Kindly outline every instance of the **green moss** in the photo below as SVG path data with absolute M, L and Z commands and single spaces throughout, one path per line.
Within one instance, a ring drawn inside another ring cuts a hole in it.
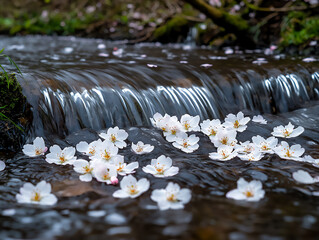
M 182 36 L 186 36 L 187 33 L 189 28 L 189 21 L 182 15 L 177 15 L 155 30 L 153 34 L 153 41 L 169 42 L 173 42 L 177 40 L 171 38 L 177 38 L 182 35 Z
M 23 104 L 24 104 L 26 100 L 23 94 L 22 93 L 22 89 L 14 73 L 10 74 L 8 74 L 9 78 L 7 79 L 4 74 L 0 72 L 0 101 L 1 113 L 8 117 L 12 119 L 23 110 Z
M 308 44 L 312 40 L 319 40 L 319 16 L 309 16 L 303 12 L 290 12 L 284 20 L 282 26 L 281 33 L 282 39 L 280 44 L 282 48 L 292 45 L 298 46 L 302 46 Z

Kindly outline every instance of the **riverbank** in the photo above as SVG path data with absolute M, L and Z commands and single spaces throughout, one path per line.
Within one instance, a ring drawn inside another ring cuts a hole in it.
M 156 42 L 169 43 L 191 41 L 199 45 L 208 45 L 217 49 L 227 46 L 238 46 L 245 49 L 251 49 L 259 47 L 276 49 L 278 53 L 296 54 L 300 55 L 319 54 L 318 42 L 319 38 L 319 20 L 318 13 L 319 5 L 300 0 L 292 2 L 287 1 L 259 1 L 258 6 L 256 2 L 218 1 L 188 1 L 176 0 L 170 1 L 162 0 L 158 1 L 140 0 L 133 2 L 127 0 L 115 1 L 105 1 L 97 0 L 93 1 L 83 0 L 70 1 L 52 0 L 41 1 L 33 0 L 27 2 L 20 0 L 15 0 L 4 3 L 4 7 L 0 9 L 0 34 L 19 35 L 35 34 L 48 35 L 61 35 L 100 38 L 110 40 L 122 40 L 129 44 L 144 42 Z M 204 3 L 208 5 L 201 6 L 197 3 Z

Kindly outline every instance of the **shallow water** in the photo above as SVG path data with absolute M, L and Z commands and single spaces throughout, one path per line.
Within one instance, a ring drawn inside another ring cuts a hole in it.
M 290 121 L 295 125 L 303 125 L 306 131 L 299 137 L 287 140 L 289 144 L 302 144 L 307 154 L 319 159 L 319 93 L 318 62 L 306 63 L 299 59 L 269 56 L 256 52 L 230 56 L 203 48 L 193 49 L 180 45 L 167 46 L 147 45 L 128 46 L 104 42 L 106 49 L 97 49 L 102 40 L 37 37 L 0 38 L 0 43 L 21 67 L 25 77 L 19 79 L 33 108 L 35 119 L 29 140 L 36 136 L 44 136 L 47 145 L 74 146 L 82 140 L 89 142 L 97 139 L 99 131 L 113 125 L 124 127 L 129 132 L 128 147 L 118 152 L 125 157 L 125 162 L 138 161 L 140 166 L 135 175 L 139 179 L 146 176 L 151 182 L 151 189 L 136 199 L 115 199 L 111 195 L 119 186 L 110 186 L 94 181 L 87 183 L 80 182 L 71 167 L 48 164 L 43 157 L 29 158 L 20 153 L 1 153 L 0 160 L 4 160 L 8 166 L 0 174 L 0 239 L 12 238 L 60 239 L 73 238 L 100 239 L 105 236 L 119 239 L 315 239 L 319 232 L 319 199 L 311 193 L 319 190 L 319 184 L 308 185 L 297 184 L 290 174 L 300 169 L 306 170 L 313 176 L 318 175 L 318 169 L 310 164 L 278 159 L 276 155 L 266 155 L 260 162 L 244 162 L 238 158 L 226 162 L 212 161 L 207 154 L 216 150 L 207 137 L 200 133 L 196 133 L 200 138 L 200 149 L 191 154 L 183 153 L 164 140 L 160 131 L 150 126 L 149 118 L 157 111 L 179 116 L 187 112 L 193 115 L 199 114 L 202 120 L 209 118 L 222 118 L 230 112 L 242 110 L 251 117 L 260 111 L 268 121 L 267 126 L 250 122 L 246 131 L 238 134 L 239 141 L 250 140 L 253 135 L 268 137 L 275 126 L 286 125 Z M 165 187 L 170 180 L 192 190 L 192 201 L 182 210 L 158 211 L 150 196 L 152 190 Z M 43 207 L 17 204 L 15 196 L 24 182 L 36 183 L 43 179 L 52 184 L 54 193 L 58 198 L 58 204 L 52 207 Z M 255 179 L 261 181 L 266 192 L 265 198 L 255 204 L 227 199 L 224 194 L 236 187 L 236 181 L 241 177 L 250 180 Z M 174 166 L 181 168 L 178 175 L 164 179 L 153 178 L 140 169 L 161 154 L 172 157 Z M 155 150 L 150 154 L 138 156 L 131 152 L 130 144 L 139 140 L 155 145 Z M 259 65 L 252 62 L 263 56 L 269 62 Z M 123 49 L 122 55 L 112 54 L 114 46 Z M 201 64 L 213 64 L 208 69 Z M 146 64 L 158 65 L 151 67 Z

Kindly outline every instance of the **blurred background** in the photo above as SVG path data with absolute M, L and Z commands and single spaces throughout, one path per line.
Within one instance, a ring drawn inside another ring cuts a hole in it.
M 231 45 L 241 46 L 246 48 L 267 47 L 274 45 L 278 46 L 277 51 L 283 51 L 295 54 L 314 54 L 318 53 L 317 41 L 319 40 L 319 5 L 318 0 L 243 0 L 160 0 L 156 1 L 150 0 L 45 0 L 1 0 L 0 17 L 0 34 L 13 35 L 39 34 L 44 35 L 70 35 L 99 38 L 111 40 L 123 40 L 130 44 L 147 41 L 167 43 L 191 41 L 199 45 L 208 45 L 218 48 Z

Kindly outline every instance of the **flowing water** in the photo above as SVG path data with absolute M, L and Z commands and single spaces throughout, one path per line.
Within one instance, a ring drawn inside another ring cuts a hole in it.
M 301 136 L 288 140 L 289 144 L 301 144 L 306 150 L 306 154 L 319 159 L 319 58 L 315 56 L 312 63 L 302 59 L 277 55 L 266 56 L 259 50 L 245 52 L 237 51 L 230 55 L 204 48 L 195 48 L 189 45 L 176 45 L 142 44 L 131 46 L 99 40 L 73 38 L 29 36 L 31 37 L 0 38 L 0 44 L 21 68 L 24 77 L 18 77 L 25 94 L 33 107 L 34 121 L 28 137 L 30 142 L 37 136 L 44 137 L 47 145 L 74 146 L 82 140 L 89 142 L 98 139 L 98 133 L 112 126 L 119 126 L 129 132 L 128 147 L 120 151 L 126 162 L 138 161 L 140 166 L 146 166 L 151 159 L 163 154 L 172 158 L 174 165 L 181 169 L 178 175 L 164 179 L 156 179 L 138 169 L 135 175 L 138 179 L 146 176 L 151 182 L 150 190 L 137 199 L 115 199 L 111 195 L 119 186 L 110 186 L 94 181 L 87 183 L 80 182 L 72 167 L 48 164 L 43 157 L 29 158 L 20 153 L 0 153 L 0 159 L 5 161 L 7 166 L 0 174 L 0 239 L 53 239 L 72 239 L 76 238 L 99 239 L 106 237 L 119 239 L 315 239 L 319 232 L 319 199 L 311 193 L 319 191 L 319 184 L 305 185 L 296 183 L 290 175 L 301 168 L 315 176 L 319 169 L 310 164 L 279 159 L 276 155 L 268 155 L 258 162 L 246 162 L 236 159 L 226 162 L 212 161 L 207 154 L 216 150 L 207 137 L 200 133 L 195 134 L 200 137 L 200 149 L 190 154 L 183 153 L 164 140 L 160 131 L 151 126 L 149 118 L 157 112 L 180 116 L 186 113 L 200 116 L 201 120 L 217 118 L 222 120 L 228 113 L 242 111 L 251 117 L 260 113 L 268 120 L 267 126 L 250 122 L 246 131 L 238 135 L 239 141 L 250 140 L 253 135 L 269 136 L 274 126 L 292 124 L 304 126 L 305 131 Z M 170 180 L 192 190 L 192 201 L 182 210 L 157 211 L 155 203 L 150 200 L 151 190 L 165 187 Z M 58 204 L 52 207 L 42 207 L 17 204 L 15 196 L 24 182 L 36 183 L 43 179 L 52 184 L 53 192 L 58 198 Z M 224 194 L 236 187 L 236 181 L 241 177 L 250 180 L 254 179 L 262 181 L 266 194 L 264 199 L 256 203 L 249 203 L 227 199 Z M 140 156 L 133 154 L 130 149 L 131 143 L 139 140 L 154 145 L 155 149 L 152 153 Z

